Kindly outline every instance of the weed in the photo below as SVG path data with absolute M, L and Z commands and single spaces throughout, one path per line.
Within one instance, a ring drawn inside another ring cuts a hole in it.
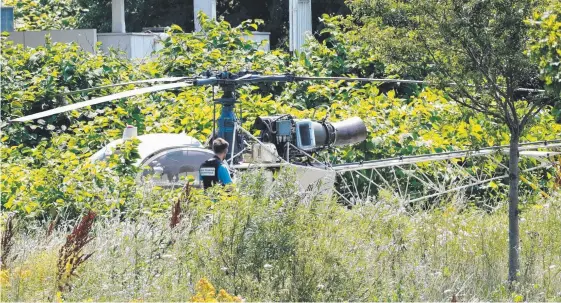
M 82 219 L 79 224 L 75 226 L 72 232 L 67 236 L 65 244 L 60 248 L 57 266 L 57 285 L 58 291 L 62 293 L 71 288 L 69 279 L 73 276 L 76 276 L 76 271 L 80 266 L 82 264 L 91 257 L 93 253 L 85 254 L 83 253 L 83 249 L 93 238 L 89 236 L 96 215 L 93 211 L 89 211 Z
M 170 228 L 173 228 L 172 229 L 180 223 L 182 214 L 181 213 L 181 203 L 188 204 L 191 198 L 191 186 L 189 181 L 188 181 L 183 188 L 179 198 L 176 201 L 173 206 L 172 210 L 172 214 L 170 222 Z
M 14 243 L 13 239 L 14 235 L 14 214 L 9 214 L 5 220 L 4 225 L 2 229 L 0 239 L 1 237 L 1 245 L 0 266 L 0 270 L 6 270 L 7 266 L 8 258 L 11 250 Z

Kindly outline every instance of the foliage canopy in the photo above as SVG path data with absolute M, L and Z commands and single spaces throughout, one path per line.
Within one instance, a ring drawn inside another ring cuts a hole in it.
M 8 119 L 96 96 L 106 95 L 117 90 L 105 89 L 66 100 L 54 97 L 61 92 L 118 82 L 171 75 L 176 76 L 195 75 L 209 69 L 238 71 L 248 69 L 272 73 L 291 72 L 302 75 L 383 75 L 388 69 L 380 56 L 364 57 L 364 53 L 373 50 L 370 44 L 356 38 L 356 29 L 345 18 L 325 16 L 327 40 L 321 42 L 310 40 L 306 51 L 293 56 L 280 51 L 263 52 L 253 42 L 242 39 L 241 35 L 259 25 L 251 21 L 233 28 L 226 22 L 205 20 L 203 33 L 197 34 L 183 33 L 179 27 L 172 27 L 162 49 L 150 61 L 134 63 L 121 59 L 116 52 L 108 55 L 84 53 L 77 45 L 48 43 L 43 47 L 27 49 L 3 40 L 2 61 L 2 120 Z M 50 117 L 23 125 L 15 124 L 3 128 L 2 145 L 2 169 L 11 173 L 2 175 L 2 208 L 37 217 L 50 217 L 68 208 L 77 211 L 90 208 L 107 212 L 116 208 L 136 207 L 125 202 L 139 193 L 133 190 L 133 170 L 126 167 L 135 154 L 127 153 L 113 158 L 108 164 L 90 164 L 85 160 L 106 143 L 120 137 L 122 129 L 127 123 L 137 126 L 140 133 L 184 132 L 204 141 L 212 130 L 212 92 L 210 88 L 201 87 L 135 97 L 112 104 Z M 335 121 L 357 115 L 366 121 L 369 132 L 368 140 L 359 146 L 342 149 L 332 155 L 337 162 L 346 162 L 503 144 L 508 142 L 508 130 L 481 115 L 457 107 L 449 102 L 442 91 L 411 86 L 395 87 L 349 83 L 294 83 L 282 85 L 247 86 L 239 89 L 238 94 L 242 102 L 244 126 L 249 129 L 256 116 L 290 112 L 293 116 L 320 119 L 326 116 Z M 555 139 L 561 128 L 550 115 L 542 115 L 522 138 L 529 141 Z M 544 189 L 555 179 L 551 176 L 535 180 Z M 152 206 L 151 211 L 157 212 L 169 208 L 169 201 Z M 497 168 L 496 164 L 488 164 L 489 171 Z

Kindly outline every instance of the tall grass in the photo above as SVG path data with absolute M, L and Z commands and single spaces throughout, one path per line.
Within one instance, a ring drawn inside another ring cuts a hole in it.
M 389 200 L 347 209 L 334 202 L 318 196 L 305 199 L 295 191 L 293 175 L 284 173 L 273 186 L 267 185 L 259 174 L 244 176 L 240 186 L 241 190 L 223 194 L 211 192 L 208 198 L 198 195 L 184 205 L 181 220 L 174 228 L 170 228 L 171 210 L 164 216 L 139 215 L 133 218 L 97 218 L 93 232 L 94 238 L 85 249 L 85 253 L 94 252 L 78 271 L 71 290 L 63 296 L 69 301 L 127 301 L 134 300 L 157 301 L 187 301 L 194 295 L 196 282 L 205 277 L 216 286 L 250 301 L 448 301 L 455 297 L 460 300 L 506 300 L 561 301 L 561 195 L 524 209 L 521 214 L 522 248 L 521 279 L 515 293 L 509 292 L 506 282 L 507 272 L 507 210 L 504 206 L 491 213 L 467 207 L 465 201 L 457 200 L 436 209 L 414 211 L 403 209 L 397 202 Z M 2 301 L 43 301 L 56 299 L 57 253 L 69 228 L 60 227 L 47 238 L 45 225 L 16 233 L 12 254 L 17 257 L 8 267 L 2 287 Z

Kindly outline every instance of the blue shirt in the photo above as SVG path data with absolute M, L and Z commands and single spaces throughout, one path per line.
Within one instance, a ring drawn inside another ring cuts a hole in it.
M 222 164 L 221 163 L 218 167 L 218 170 L 217 175 L 218 179 L 221 184 L 225 185 L 233 183 L 229 172 L 227 168 Z M 199 179 L 202 181 L 203 179 L 204 178 L 200 175 Z
M 230 175 L 228 170 L 225 166 L 221 164 L 218 168 L 218 178 L 221 183 L 225 185 L 230 184 L 233 182 Z

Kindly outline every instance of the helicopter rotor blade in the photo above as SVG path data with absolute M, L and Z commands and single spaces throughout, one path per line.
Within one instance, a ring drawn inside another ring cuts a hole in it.
M 251 74 L 247 74 L 245 75 L 244 75 L 236 79 L 235 80 L 235 81 L 240 82 L 240 81 L 248 79 L 253 77 L 257 75 Z
M 375 78 L 365 78 L 343 77 L 317 77 L 299 76 L 295 76 L 293 81 L 338 81 L 361 82 L 373 82 L 396 83 L 402 83 L 425 84 L 431 84 L 427 81 L 418 80 L 398 79 L 391 79 L 383 78 L 379 79 Z
M 196 78 L 182 77 L 168 77 L 164 78 L 157 78 L 153 79 L 141 80 L 126 82 L 119 83 L 107 85 L 94 87 L 78 90 L 66 92 L 61 93 L 62 96 L 81 93 L 93 91 L 103 89 L 121 86 L 140 84 L 148 83 L 169 82 L 175 82 L 187 80 L 193 80 Z
M 197 86 L 210 85 L 215 85 L 218 83 L 218 79 L 215 77 L 210 77 L 206 78 L 201 78 L 193 80 L 193 85 Z
M 395 83 L 425 84 L 428 85 L 436 84 L 433 82 L 421 80 L 397 79 L 393 79 L 379 78 L 381 79 L 373 78 L 364 78 L 342 77 L 322 77 L 300 76 L 294 76 L 294 81 L 345 81 L 352 82 L 350 81 L 363 82 L 372 82 Z M 517 88 L 513 91 L 533 93 L 543 93 L 546 91 L 542 89 L 524 88 Z M 452 82 L 447 84 L 447 86 L 457 86 L 457 83 Z M 467 84 L 467 86 L 473 87 L 474 85 Z M 506 87 L 500 87 L 504 89 Z
M 236 78 L 229 79 L 227 78 L 213 77 L 193 80 L 194 85 L 215 85 L 221 83 L 228 83 L 241 84 L 267 82 L 285 82 L 308 81 L 335 81 L 358 82 L 368 82 L 391 83 L 421 84 L 426 85 L 433 85 L 438 83 L 422 80 L 402 79 L 380 78 L 343 77 L 296 76 L 292 74 L 277 74 L 269 75 L 253 74 L 249 73 Z M 516 88 L 515 91 L 533 93 L 543 93 L 546 91 L 542 89 L 526 88 Z M 458 86 L 457 83 L 452 82 L 445 85 L 447 86 Z M 467 86 L 474 87 L 475 85 L 471 84 L 467 84 Z
M 247 83 L 268 82 L 290 82 L 294 81 L 294 76 L 290 75 L 266 75 L 248 74 L 250 75 L 246 75 L 234 80 L 237 83 Z
M 122 92 L 77 103 L 71 104 L 34 114 L 10 120 L 10 123 L 15 122 L 24 122 L 41 118 L 81 108 L 106 102 L 143 94 L 176 88 L 191 86 L 193 84 L 189 82 L 179 82 L 175 83 L 165 84 L 131 90 Z

